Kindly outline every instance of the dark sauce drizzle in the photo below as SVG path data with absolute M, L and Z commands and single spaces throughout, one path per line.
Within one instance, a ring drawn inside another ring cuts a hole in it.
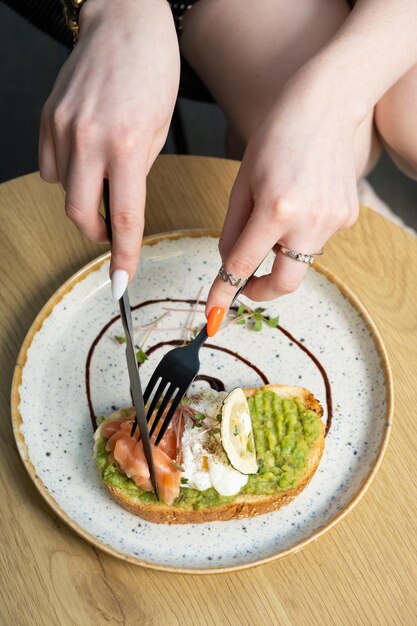
M 226 389 L 224 384 L 220 379 L 206 375 L 202 374 L 198 374 L 195 378 L 194 381 L 203 381 L 208 382 L 211 388 L 218 392 L 227 390 Z
M 286 336 L 305 353 L 313 362 L 319 370 L 324 382 L 326 392 L 327 420 L 325 434 L 327 435 L 330 429 L 333 414 L 332 405 L 332 396 L 330 382 L 325 369 L 317 358 L 304 344 L 299 341 L 286 329 L 278 324 L 277 329 Z M 101 330 L 90 346 L 86 360 L 85 373 L 85 379 L 87 399 L 93 429 L 96 430 L 97 426 L 97 417 L 95 414 L 91 396 L 90 377 L 90 369 L 92 357 L 95 349 L 97 345 L 111 325 L 119 319 L 121 315 L 117 315 L 110 320 Z M 260 377 L 264 384 L 268 384 L 269 382 L 266 376 L 259 368 L 243 357 L 228 348 L 206 343 L 203 347 L 224 352 L 238 359 L 252 369 Z M 180 299 L 167 298 L 163 299 L 148 300 L 132 307 L 133 311 L 153 304 L 172 303 L 194 304 L 197 302 L 193 299 Z M 207 382 L 211 387 L 217 391 L 225 391 L 225 384 L 220 379 L 202 374 L 198 374 L 195 379 Z M 178 346 L 183 344 L 183 340 L 170 340 L 172 341 L 160 342 L 148 348 L 146 352 L 148 356 L 162 347 L 167 345 L 174 346 Z M 200 304 L 204 305 L 205 301 L 200 301 Z

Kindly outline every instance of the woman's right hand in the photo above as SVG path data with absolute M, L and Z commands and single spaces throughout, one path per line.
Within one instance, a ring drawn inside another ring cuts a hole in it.
M 68 216 L 83 234 L 94 241 L 105 241 L 107 237 L 105 222 L 99 212 L 104 177 L 110 180 L 113 235 L 111 273 L 116 269 L 125 271 L 121 278 L 133 277 L 137 266 L 144 223 L 146 175 L 165 142 L 177 94 L 179 79 L 179 49 L 172 15 L 167 0 L 87 0 L 80 13 L 80 40 L 61 70 L 42 112 L 39 153 L 40 172 L 43 179 L 52 183 L 60 182 L 66 190 L 65 210 Z

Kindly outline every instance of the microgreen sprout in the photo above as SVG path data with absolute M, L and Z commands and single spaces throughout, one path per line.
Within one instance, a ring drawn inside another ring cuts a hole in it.
M 136 352 L 136 359 L 139 365 L 143 363 L 148 359 L 148 357 L 144 349 L 146 343 L 154 330 L 156 330 L 161 320 L 168 316 L 170 312 L 166 312 L 155 320 L 147 325 L 141 326 L 138 328 L 147 329 L 142 338 L 139 346 Z M 119 344 L 126 344 L 126 336 L 113 336 L 114 340 Z
M 136 359 L 139 364 L 141 364 L 145 362 L 148 358 L 147 354 L 145 353 L 141 347 L 137 350 L 136 355 Z
M 222 328 L 225 328 L 233 324 L 244 325 L 249 329 L 259 332 L 264 324 L 275 329 L 279 322 L 279 318 L 275 317 L 271 318 L 265 315 L 264 316 L 265 309 L 261 307 L 258 307 L 254 309 L 250 309 L 247 305 L 240 303 L 237 309 L 233 308 L 229 310 L 229 317 L 230 321 Z

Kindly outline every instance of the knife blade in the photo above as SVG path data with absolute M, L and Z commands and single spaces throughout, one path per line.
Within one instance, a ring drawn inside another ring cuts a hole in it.
M 157 498 L 159 501 L 159 494 L 157 485 L 150 438 L 146 417 L 141 384 L 137 361 L 136 357 L 131 309 L 129 298 L 127 287 L 119 303 L 120 313 L 126 339 L 126 350 L 125 352 L 133 404 L 136 412 L 136 416 L 135 420 L 138 426 L 145 456 L 149 471 L 152 485 Z M 105 209 L 107 227 L 110 243 L 112 240 L 111 220 L 110 205 L 109 181 L 104 178 L 103 187 L 103 201 Z

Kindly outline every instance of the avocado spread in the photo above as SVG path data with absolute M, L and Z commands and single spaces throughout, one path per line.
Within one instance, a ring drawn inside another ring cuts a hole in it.
M 248 399 L 253 429 L 257 461 L 259 466 L 258 473 L 248 476 L 248 483 L 241 489 L 240 494 L 274 494 L 296 486 L 307 467 L 308 453 L 321 431 L 320 417 L 313 410 L 305 410 L 299 399 L 282 399 L 272 391 L 260 390 Z M 96 452 L 96 461 L 104 482 L 124 491 L 128 497 L 157 505 L 158 501 L 153 493 L 142 491 L 131 479 L 117 470 L 116 466 L 108 461 L 108 453 L 106 449 L 106 439 L 102 438 L 98 444 Z M 238 495 L 228 497 L 220 496 L 213 487 L 203 491 L 181 487 L 179 497 L 172 506 L 176 507 L 195 510 L 216 506 L 233 501 Z

